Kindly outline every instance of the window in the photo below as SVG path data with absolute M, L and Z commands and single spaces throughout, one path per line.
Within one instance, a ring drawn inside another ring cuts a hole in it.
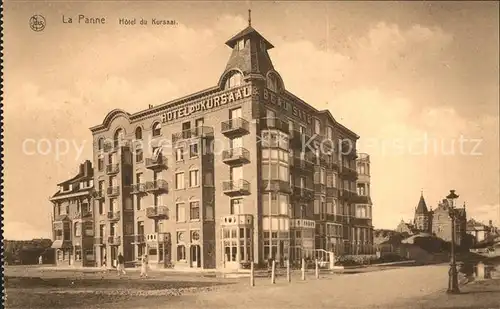
M 333 131 L 332 127 L 328 127 L 330 126 L 326 127 L 326 137 L 331 140 L 333 140 Z
M 80 237 L 81 235 L 81 223 L 79 222 L 75 222 L 74 225 L 74 234 L 76 237 Z
M 179 222 L 185 222 L 186 220 L 185 206 L 184 203 L 177 203 L 176 206 L 176 221 Z
M 158 122 L 157 121 L 154 125 L 153 123 L 152 132 L 153 130 L 152 135 L 155 136 L 160 136 L 161 134 L 161 124 Z
M 320 200 L 316 200 L 318 199 L 314 200 L 314 214 L 319 214 L 320 212 Z
M 237 49 L 239 50 L 243 50 L 245 45 L 245 43 L 244 39 L 242 39 L 238 41 L 237 44 Z
M 192 170 L 188 173 L 190 173 L 190 187 L 198 187 L 199 185 L 199 170 Z
M 136 208 L 137 210 L 141 210 L 142 206 L 142 197 L 138 194 L 136 194 Z
M 177 261 L 185 261 L 186 259 L 186 249 L 184 245 L 178 245 L 177 248 Z
M 104 169 L 104 159 L 101 154 L 100 156 L 99 154 L 98 161 L 98 170 L 101 171 Z
M 271 90 L 271 91 L 278 92 L 278 80 L 275 74 L 269 74 L 267 78 L 267 88 Z
M 315 134 L 320 134 L 321 132 L 321 124 L 320 120 L 316 119 L 314 120 L 315 122 L 314 130 Z
M 233 214 L 243 214 L 243 206 L 242 201 L 244 201 L 240 198 L 236 198 L 238 199 L 232 199 L 230 202 L 230 213 Z
M 135 131 L 135 138 L 138 140 L 142 140 L 142 129 L 141 127 L 137 127 Z
M 143 161 L 143 149 L 139 148 L 137 148 L 136 151 L 136 163 L 139 163 Z
M 326 170 L 322 168 L 320 170 L 320 183 L 324 185 L 326 181 Z
M 176 161 L 180 161 L 184 160 L 184 155 L 183 148 L 177 148 L 176 151 Z
M 98 143 L 98 150 L 102 150 L 104 146 L 104 138 L 99 138 Z
M 290 134 L 292 134 L 294 129 L 294 122 L 291 120 L 289 120 L 289 130 Z
M 175 188 L 178 189 L 183 189 L 185 188 L 184 173 L 185 172 L 179 172 L 181 173 L 176 173 L 175 178 Z
M 266 111 L 266 115 L 267 125 L 269 127 L 274 127 L 275 125 L 276 117 L 276 113 L 272 110 L 267 109 Z
M 288 215 L 288 206 L 289 204 L 288 195 L 279 193 L 267 193 L 262 195 L 263 207 L 263 215 Z
M 236 71 L 230 75 L 226 81 L 225 88 L 231 88 L 236 87 L 241 85 L 242 81 L 242 74 Z
M 191 202 L 190 203 L 190 220 L 199 220 L 200 218 L 200 212 L 199 201 L 193 201 Z
M 194 158 L 199 156 L 198 149 L 198 143 L 194 143 L 190 145 L 190 158 Z
M 102 214 L 100 215 L 104 214 L 104 202 L 102 199 L 98 201 L 99 213 L 100 214 Z

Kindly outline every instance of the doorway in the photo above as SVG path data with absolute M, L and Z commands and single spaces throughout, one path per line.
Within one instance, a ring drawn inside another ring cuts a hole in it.
M 201 266 L 201 250 L 200 245 L 191 245 L 190 249 L 191 263 L 191 267 L 196 268 L 200 268 Z

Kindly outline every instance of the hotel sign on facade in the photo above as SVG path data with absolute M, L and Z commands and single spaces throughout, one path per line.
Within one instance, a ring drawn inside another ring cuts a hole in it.
M 265 103 L 276 106 L 289 113 L 295 117 L 309 124 L 313 123 L 312 122 L 312 116 L 300 109 L 294 104 L 290 102 L 282 97 L 267 89 L 263 89 L 263 99 Z
M 197 102 L 195 102 L 189 105 L 173 109 L 162 114 L 162 122 L 168 122 L 187 117 L 195 113 L 211 110 L 211 109 L 250 97 L 252 94 L 252 87 L 249 85 L 244 87 L 227 92 L 219 94 L 215 96 L 203 99 Z

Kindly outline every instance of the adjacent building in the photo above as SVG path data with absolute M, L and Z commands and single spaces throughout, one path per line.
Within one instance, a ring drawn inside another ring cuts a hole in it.
M 53 241 L 52 246 L 55 250 L 55 264 L 61 266 L 95 266 L 94 245 L 93 193 L 93 170 L 91 161 L 87 160 L 79 166 L 79 171 L 74 177 L 58 184 L 59 189 L 50 199 L 53 206 L 52 226 L 53 232 Z
M 168 268 L 237 269 L 272 258 L 281 261 L 288 259 L 295 261 L 305 257 L 313 257 L 317 252 L 334 251 L 338 254 L 360 254 L 369 252 L 373 243 L 372 206 L 370 195 L 370 162 L 368 154 L 356 154 L 358 135 L 338 122 L 329 111 L 316 109 L 287 90 L 279 73 L 274 67 L 268 52 L 274 46 L 250 25 L 225 43 L 232 50 L 227 64 L 215 86 L 172 101 L 131 114 L 120 109 L 111 110 L 101 123 L 91 128 L 93 139 L 93 163 L 85 161 L 76 177 L 59 184 L 60 190 L 51 198 L 54 208 L 54 247 L 57 251 L 57 265 L 114 265 L 119 252 L 123 254 L 127 265 L 133 266 L 143 254 L 148 254 L 151 267 Z
M 435 210 L 428 209 L 422 192 L 417 207 L 415 208 L 414 225 L 413 223 L 414 232 L 419 232 L 430 233 L 446 241 L 451 241 L 452 235 L 452 223 L 453 221 L 450 216 L 450 212 L 453 212 L 455 220 L 455 241 L 457 245 L 465 245 L 466 231 L 466 211 L 465 206 L 462 208 L 455 208 L 451 209 L 448 200 L 445 199 L 440 202 Z

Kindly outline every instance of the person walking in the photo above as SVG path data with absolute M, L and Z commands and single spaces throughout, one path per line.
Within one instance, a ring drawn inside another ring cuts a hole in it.
M 124 263 L 124 258 L 121 252 L 120 252 L 118 256 L 118 261 L 117 270 L 119 275 L 123 274 L 125 275 L 126 273 Z
M 148 257 L 146 253 L 142 258 L 141 261 L 141 271 L 140 275 L 141 279 L 143 277 L 147 278 L 148 276 L 147 272 L 148 270 Z

